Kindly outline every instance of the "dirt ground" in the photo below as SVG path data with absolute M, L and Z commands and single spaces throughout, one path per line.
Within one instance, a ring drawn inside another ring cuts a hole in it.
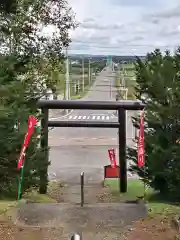
M 133 225 L 127 231 L 122 238 L 122 240 L 145 240 L 143 239 L 150 240 L 179 240 L 180 236 L 176 231 L 172 229 L 168 221 L 162 222 L 158 219 L 150 219 L 139 221 L 138 221 Z M 20 228 L 15 226 L 10 223 L 6 222 L 1 222 L 0 225 L 0 235 L 2 240 L 25 240 L 23 239 L 30 240 L 39 240 L 43 239 L 43 234 L 44 235 L 48 236 L 48 235 L 52 237 L 54 234 L 54 239 L 55 239 L 59 240 L 58 235 L 56 239 L 55 237 L 56 233 L 56 229 L 30 228 Z M 49 238 L 44 238 L 45 239 L 49 240 L 47 239 Z
M 145 240 L 143 239 L 150 240 L 174 240 L 178 240 L 180 239 L 180 235 L 177 231 L 172 228 L 171 223 L 171 217 L 162 220 L 160 217 L 152 217 L 154 218 L 149 219 L 151 218 L 144 219 L 135 223 L 126 234 L 126 239 L 131 240 Z
M 85 208 L 81 212 L 80 203 L 80 187 L 76 185 L 72 185 L 70 186 L 66 185 L 59 190 L 50 193 L 53 198 L 56 199 L 59 204 L 51 205 L 47 204 L 51 214 L 57 213 L 57 216 L 62 215 L 66 220 L 66 225 L 75 225 L 77 221 L 83 228 L 84 234 L 83 238 L 86 240 L 96 239 L 127 240 L 162 240 L 176 240 L 180 239 L 178 233 L 172 229 L 170 222 L 171 218 L 166 218 L 164 219 L 156 217 L 156 218 L 143 217 L 143 219 L 139 220 L 141 214 L 137 216 L 137 212 L 135 207 L 130 205 L 129 206 L 123 205 L 119 208 L 119 214 L 112 206 L 117 205 L 117 199 L 110 194 L 108 188 L 104 188 L 100 185 L 87 186 L 85 190 L 85 205 L 94 204 L 95 208 Z M 47 222 L 43 219 L 47 216 L 43 214 L 45 211 L 41 203 L 40 205 L 26 204 L 24 209 L 22 209 L 23 221 L 26 222 L 26 220 L 32 223 L 34 219 L 35 221 L 34 227 L 33 225 L 28 223 L 20 226 L 19 224 L 14 224 L 9 217 L 1 218 L 0 223 L 0 235 L 2 240 L 60 240 L 70 239 L 73 231 L 75 231 L 76 227 L 70 229 L 65 226 L 65 228 L 58 227 L 58 221 L 61 222 L 61 219 L 53 224 L 45 225 L 38 223 Z M 68 207 L 60 215 L 59 206 L 69 204 L 70 208 Z M 88 223 L 86 220 L 90 213 L 91 217 Z M 76 206 L 75 211 L 71 212 L 72 206 Z M 106 208 L 110 208 L 108 214 L 105 213 Z M 105 209 L 103 204 L 108 204 Z M 64 229 L 69 229 L 65 234 Z M 112 225 L 112 221 L 116 223 L 115 225 Z M 131 217 L 134 221 L 134 223 L 131 222 Z M 101 205 L 101 202 L 103 207 L 96 207 Z M 124 221 L 120 222 L 121 217 Z M 48 222 L 51 222 L 50 217 L 49 218 Z M 38 212 L 40 207 L 41 212 Z M 33 205 L 35 210 L 33 212 Z M 68 215 L 65 217 L 64 213 Z M 42 212 L 42 215 L 38 214 Z M 80 215 L 79 219 L 77 215 Z M 124 208 L 128 207 L 127 210 Z
M 91 203 L 89 204 L 98 203 L 102 203 L 117 202 L 117 198 L 113 197 L 108 188 L 103 186 L 102 184 L 89 184 L 84 187 L 84 203 L 86 204 Z M 81 200 L 80 195 L 80 186 L 76 184 L 71 183 L 72 184 L 63 184 L 62 183 L 61 188 L 60 192 L 59 189 L 56 189 L 49 193 L 49 195 L 59 203 L 65 203 L 76 204 L 80 204 Z

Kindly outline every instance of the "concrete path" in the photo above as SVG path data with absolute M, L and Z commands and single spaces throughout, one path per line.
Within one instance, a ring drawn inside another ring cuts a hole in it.
M 80 206 L 80 185 L 71 184 L 67 185 L 60 189 L 59 198 L 56 197 L 59 203 L 55 204 L 38 204 L 36 203 L 22 204 L 18 210 L 17 215 L 16 225 L 21 228 L 25 229 L 29 228 L 34 229 L 39 233 L 42 233 L 38 240 L 54 240 L 58 239 L 65 240 L 69 239 L 76 232 L 82 234 L 84 240 L 98 240 L 105 239 L 110 240 L 123 239 L 124 232 L 130 227 L 133 222 L 147 215 L 147 211 L 145 205 L 141 204 L 130 204 L 121 202 L 117 202 L 117 198 L 113 197 L 110 193 L 108 188 L 103 188 L 101 185 L 93 184 L 85 186 L 85 203 L 83 207 Z

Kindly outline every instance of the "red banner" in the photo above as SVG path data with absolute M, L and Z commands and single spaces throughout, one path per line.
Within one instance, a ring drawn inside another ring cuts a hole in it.
M 144 149 L 144 111 L 142 111 L 140 118 L 140 127 L 138 140 L 138 144 L 137 149 L 138 147 L 138 165 L 139 167 L 143 167 L 145 164 L 145 159 L 143 158 L 145 158 L 144 154 L 145 156 L 144 152 L 145 154 Z
M 22 148 L 18 162 L 18 166 L 17 167 L 18 169 L 22 167 L 23 165 L 24 158 L 26 149 L 28 146 L 29 142 L 34 130 L 36 123 L 37 125 L 37 120 L 35 116 L 29 116 L 28 121 L 28 127 L 27 132 L 25 136 L 24 142 L 23 143 Z
M 110 149 L 108 150 L 109 156 L 109 157 L 111 165 L 112 168 L 116 168 L 117 164 L 116 166 L 116 159 L 115 150 L 114 149 Z

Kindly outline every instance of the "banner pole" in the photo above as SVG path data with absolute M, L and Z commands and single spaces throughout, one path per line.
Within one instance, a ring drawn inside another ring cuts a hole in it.
M 145 200 L 146 189 L 145 176 L 145 166 L 144 169 L 144 191 L 143 200 Z
M 145 175 L 146 177 L 145 160 L 145 151 L 144 147 L 145 149 L 144 142 L 144 108 L 140 114 L 140 126 L 138 139 L 137 144 L 138 160 L 138 167 L 142 169 L 143 173 L 143 199 L 145 199 L 146 190 Z
M 24 171 L 24 162 L 26 147 L 27 149 L 32 133 L 33 135 L 34 128 L 37 123 L 37 120 L 35 116 L 31 115 L 30 115 L 28 119 L 28 126 L 27 133 L 25 135 L 24 140 L 20 154 L 20 156 L 19 158 L 17 167 L 18 169 L 21 168 L 20 173 L 19 181 L 18 186 L 18 200 L 22 199 L 21 198 L 22 186 Z
M 20 179 L 19 177 L 18 191 L 18 200 L 22 199 L 21 198 L 22 185 L 23 181 L 24 169 L 24 164 L 21 168 Z

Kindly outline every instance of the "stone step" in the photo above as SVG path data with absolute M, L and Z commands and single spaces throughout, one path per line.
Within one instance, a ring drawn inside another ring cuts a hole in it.
M 16 233 L 17 239 L 52 240 L 68 240 L 76 232 L 82 234 L 83 240 L 99 240 L 103 239 L 112 240 L 119 240 L 126 230 L 128 228 L 130 228 L 133 222 L 147 215 L 147 208 L 142 204 L 109 203 L 89 204 L 82 207 L 72 204 L 63 203 L 59 204 L 43 204 L 31 203 L 29 204 L 22 204 L 19 209 L 15 223 L 17 228 L 19 228 L 19 232 Z M 26 238 L 26 236 L 31 236 L 31 238 Z

